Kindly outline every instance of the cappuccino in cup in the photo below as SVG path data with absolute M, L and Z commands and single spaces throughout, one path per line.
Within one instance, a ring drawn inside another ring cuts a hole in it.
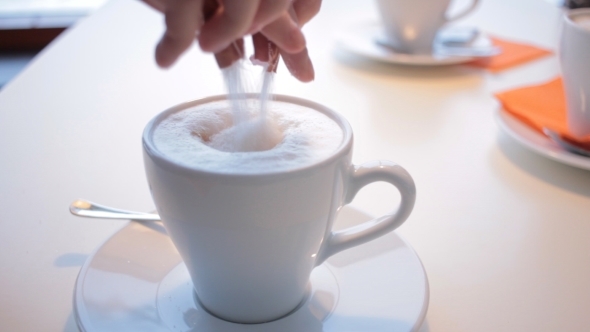
M 151 193 L 162 222 L 185 263 L 192 280 L 197 301 L 210 313 L 222 319 L 240 323 L 262 323 L 281 318 L 293 311 L 305 299 L 309 278 L 313 269 L 335 253 L 370 241 L 395 229 L 407 219 L 415 202 L 415 187 L 411 177 L 401 166 L 389 161 L 376 161 L 361 165 L 352 165 L 352 131 L 347 121 L 337 113 L 319 104 L 294 97 L 275 95 L 264 121 L 256 116 L 259 95 L 246 95 L 244 101 L 252 107 L 250 117 L 234 127 L 227 96 L 216 96 L 176 106 L 159 114 L 146 127 L 143 134 L 144 163 Z M 366 223 L 339 231 L 332 231 L 332 225 L 341 207 L 350 202 L 362 187 L 375 181 L 385 181 L 395 186 L 401 194 L 401 203 L 395 206 L 396 211 Z
M 574 23 L 579 27 L 582 29 L 590 31 L 590 11 L 586 10 L 585 11 L 586 15 L 573 15 L 571 18 L 573 23 Z
M 334 152 L 342 142 L 343 134 L 338 124 L 327 116 L 310 108 L 279 101 L 269 101 L 269 111 L 263 119 L 259 115 L 260 102 L 255 99 L 248 99 L 244 105 L 248 120 L 238 126 L 233 125 L 232 105 L 227 101 L 218 101 L 189 108 L 173 114 L 158 124 L 154 131 L 153 140 L 156 148 L 171 159 L 180 164 L 210 172 L 250 174 L 277 172 L 283 172 L 313 164 L 326 158 Z

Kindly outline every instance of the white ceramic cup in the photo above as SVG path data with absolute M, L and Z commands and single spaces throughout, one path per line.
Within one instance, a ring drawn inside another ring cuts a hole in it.
M 563 27 L 561 36 L 560 55 L 560 60 L 565 91 L 567 108 L 567 120 L 568 128 L 573 135 L 580 137 L 590 135 L 590 9 L 576 9 L 565 13 Z
M 378 8 L 381 16 L 386 38 L 384 42 L 395 50 L 401 53 L 414 54 L 432 54 L 434 40 L 440 28 L 447 23 L 462 18 L 474 10 L 480 0 L 473 0 L 469 7 L 455 16 L 450 18 L 446 14 L 451 0 L 377 0 Z
M 410 175 L 400 165 L 387 161 L 376 161 L 360 165 L 351 165 L 353 136 L 350 125 L 341 115 L 319 104 L 294 97 L 275 95 L 276 100 L 312 108 L 328 116 L 339 125 L 343 133 L 343 141 L 337 150 L 325 160 L 289 171 L 250 175 L 207 172 L 175 163 L 156 149 L 152 140 L 153 130 L 163 119 L 180 110 L 210 102 L 226 99 L 226 96 L 215 96 L 179 105 L 164 111 L 148 123 L 143 134 L 144 163 L 151 192 L 157 209 L 169 234 L 185 263 L 193 281 L 198 300 L 211 313 L 225 320 L 242 323 L 259 323 L 278 319 L 290 313 L 304 300 L 309 277 L 313 269 L 335 253 L 377 238 L 395 229 L 406 220 L 415 204 L 415 185 Z M 350 201 L 363 186 L 376 181 L 385 181 L 395 186 L 401 194 L 401 201 L 396 211 L 360 225 L 335 232 L 331 228 L 339 209 Z

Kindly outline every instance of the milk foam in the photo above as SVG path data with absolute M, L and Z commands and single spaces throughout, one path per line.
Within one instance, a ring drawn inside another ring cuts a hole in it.
M 173 161 L 188 167 L 219 173 L 227 173 L 252 174 L 285 171 L 294 169 L 321 161 L 333 154 L 343 141 L 343 132 L 337 123 L 323 114 L 310 108 L 279 101 L 268 101 L 268 110 L 265 118 L 260 120 L 260 100 L 249 99 L 246 105 L 248 119 L 239 126 L 251 126 L 246 131 L 233 125 L 232 108 L 228 101 L 213 102 L 186 109 L 173 114 L 160 122 L 153 132 L 152 137 L 156 149 Z M 245 138 L 235 133 L 256 133 Z

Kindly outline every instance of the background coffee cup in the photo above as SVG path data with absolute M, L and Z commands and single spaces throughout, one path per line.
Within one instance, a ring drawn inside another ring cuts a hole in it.
M 583 9 L 576 9 L 565 13 L 560 45 L 560 62 L 565 90 L 567 109 L 567 118 L 568 128 L 573 135 L 580 137 L 590 135 L 590 9 L 585 8 Z
M 433 44 L 438 31 L 441 27 L 447 23 L 461 18 L 472 12 L 476 7 L 480 0 L 473 0 L 470 6 L 460 13 L 451 18 L 447 17 L 447 10 L 451 0 L 377 0 L 378 7 L 381 17 L 386 39 L 384 42 L 398 52 L 412 54 L 431 54 L 433 50 Z
M 582 8 L 590 8 L 590 0 L 565 0 L 563 4 L 566 7 L 571 9 Z
M 174 162 L 157 150 L 152 139 L 154 129 L 160 121 L 174 113 L 190 107 L 224 99 L 224 96 L 211 97 L 173 107 L 156 116 L 146 127 L 143 134 L 144 161 L 147 177 L 154 202 L 168 232 L 189 270 L 199 302 L 211 313 L 226 320 L 243 323 L 258 323 L 277 319 L 291 312 L 305 298 L 306 288 L 312 270 L 333 254 L 379 237 L 395 229 L 407 219 L 415 203 L 415 187 L 411 176 L 400 166 L 388 161 L 377 161 L 357 166 L 351 164 L 353 138 L 351 127 L 343 117 L 321 105 L 298 98 L 276 95 L 273 99 L 311 108 L 326 115 L 339 125 L 343 133 L 343 141 L 337 150 L 325 160 L 284 173 L 232 174 L 210 172 L 184 166 Z M 396 211 L 358 226 L 335 232 L 330 230 L 340 207 L 350 202 L 362 187 L 377 180 L 393 184 L 401 193 L 401 202 Z

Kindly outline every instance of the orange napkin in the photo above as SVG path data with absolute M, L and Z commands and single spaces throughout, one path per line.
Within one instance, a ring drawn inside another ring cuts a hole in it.
M 528 62 L 553 53 L 552 51 L 534 46 L 525 44 L 512 42 L 494 37 L 490 37 L 494 45 L 501 48 L 502 52 L 498 55 L 473 61 L 470 65 L 486 69 L 494 73 Z
M 537 131 L 543 134 L 543 128 L 546 127 L 553 130 L 569 141 L 584 148 L 590 149 L 590 135 L 583 138 L 575 138 L 569 131 L 567 127 L 566 116 L 566 103 L 563 83 L 561 78 L 557 78 L 549 82 L 543 84 L 521 88 L 495 94 L 496 98 L 502 103 L 503 109 Z

